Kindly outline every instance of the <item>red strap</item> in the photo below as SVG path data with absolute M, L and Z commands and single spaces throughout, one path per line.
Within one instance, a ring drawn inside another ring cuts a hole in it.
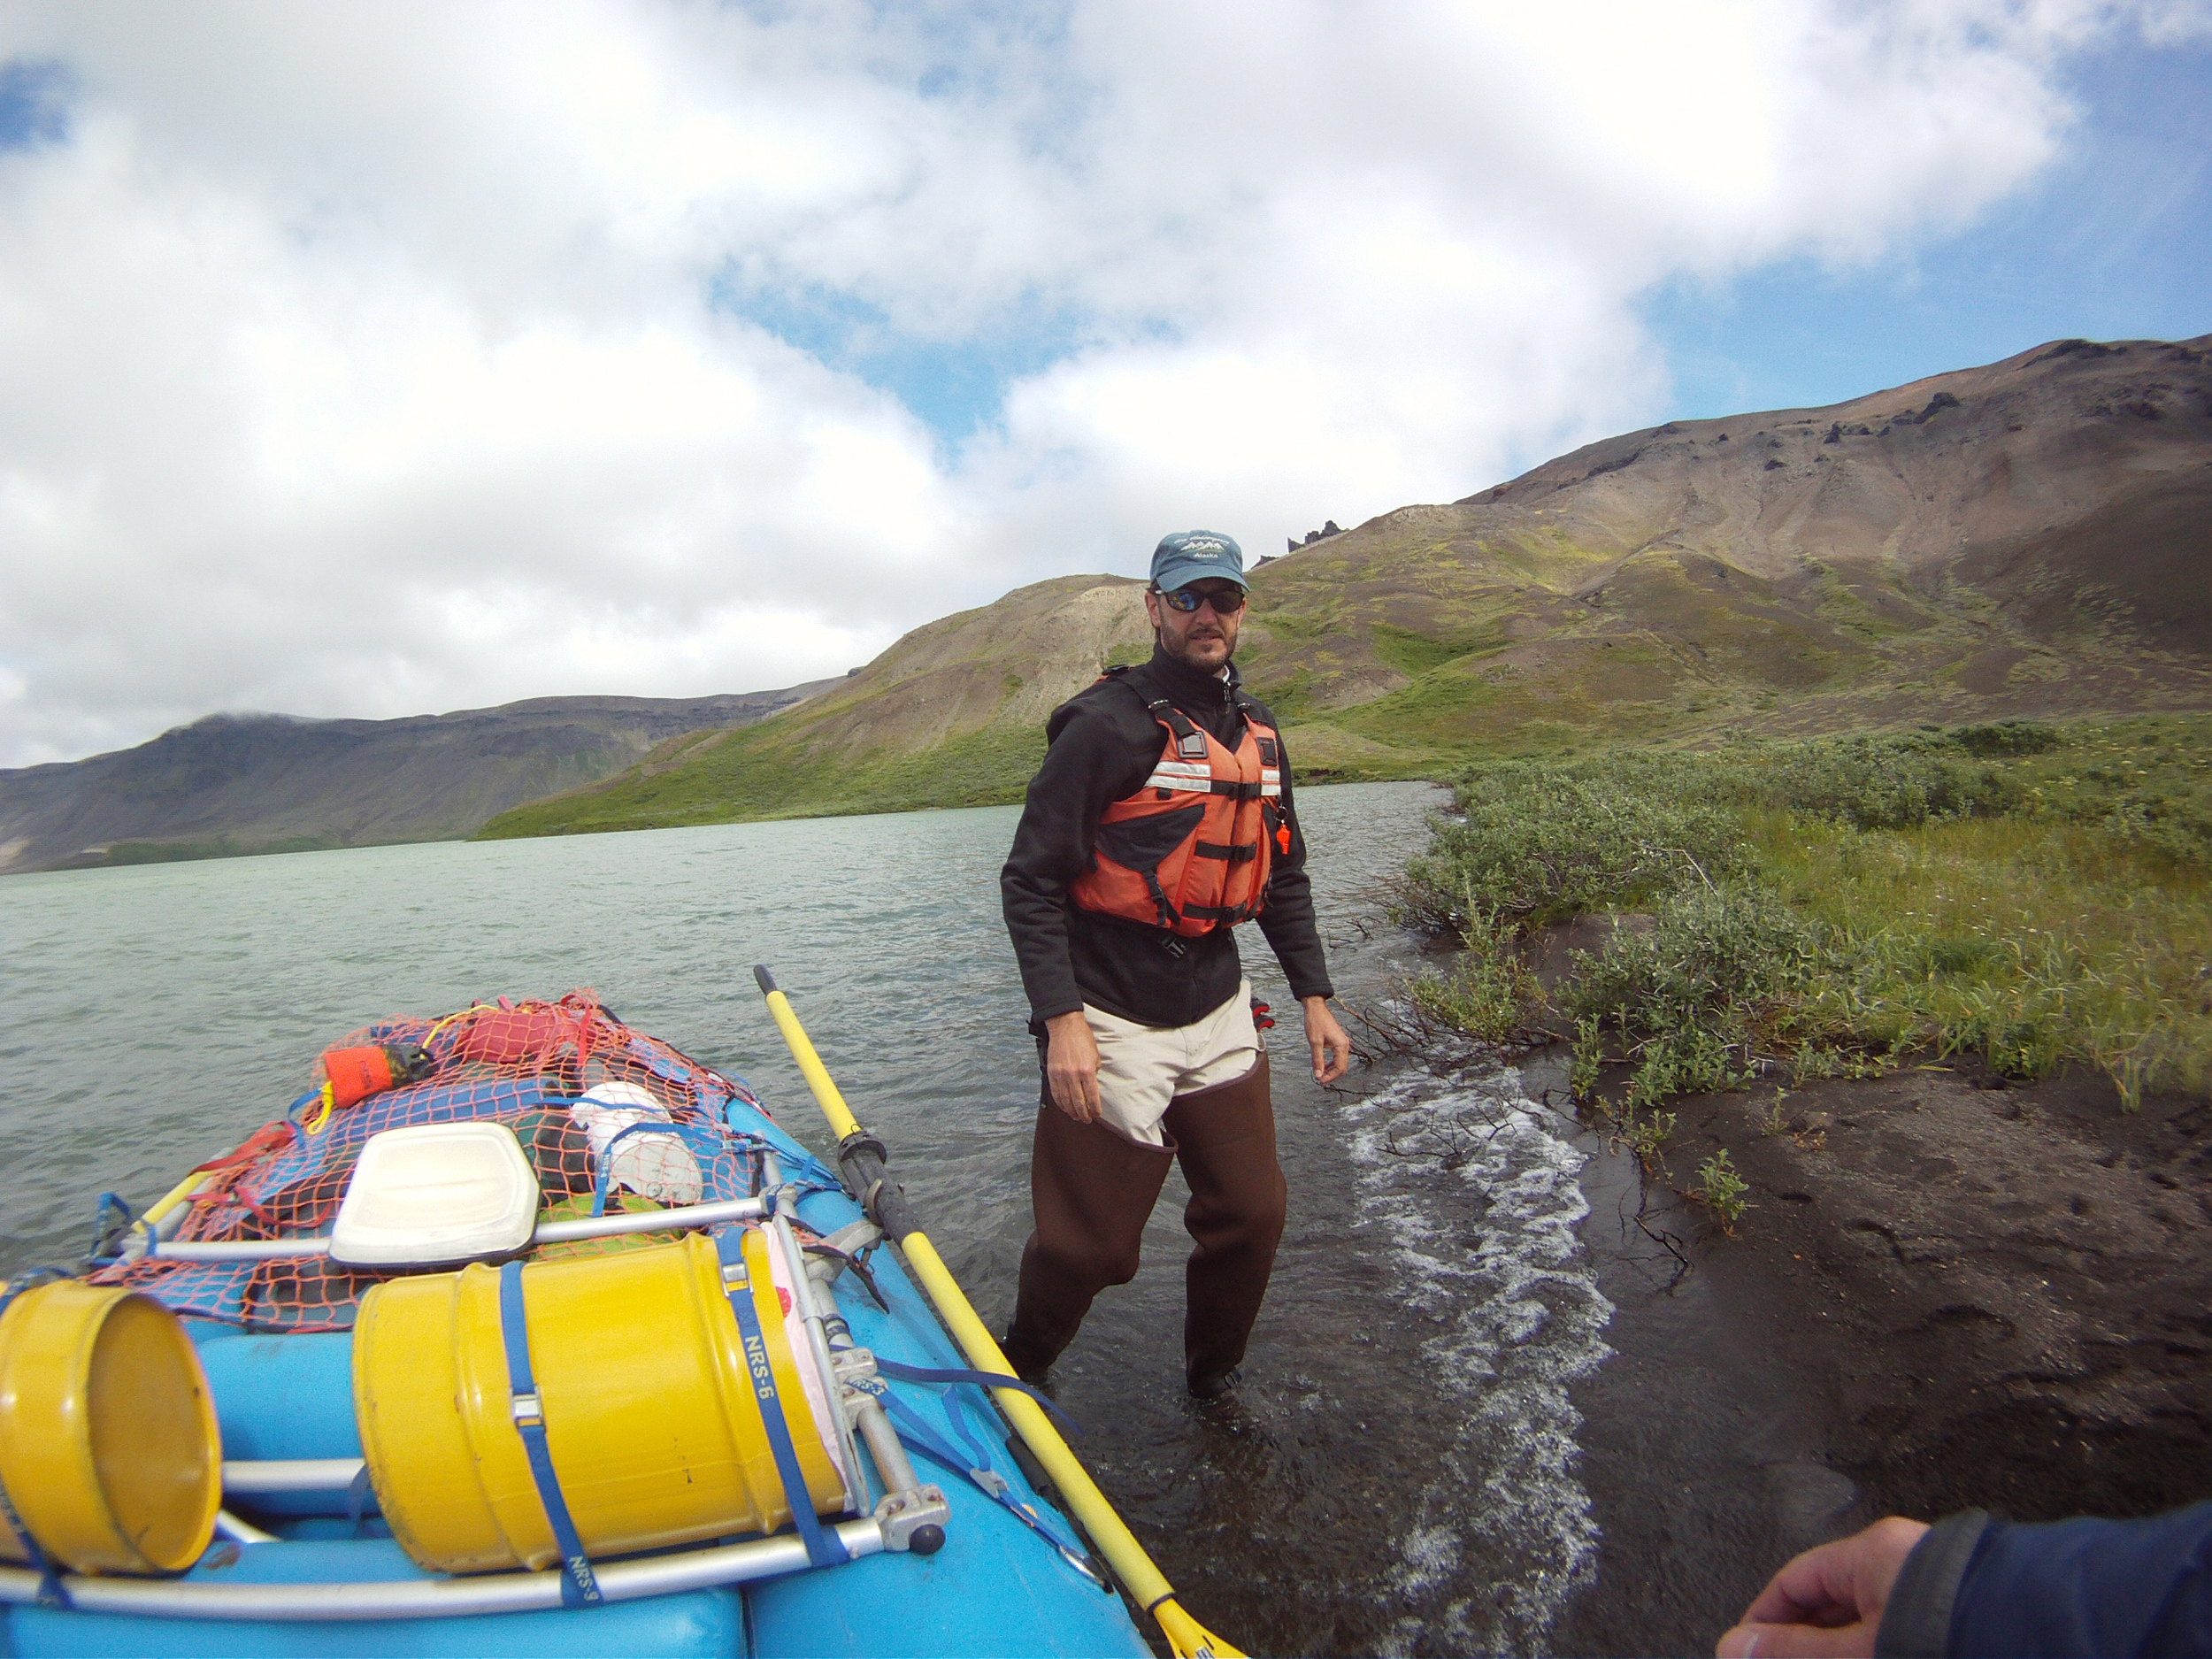
M 289 1144 L 293 1137 L 293 1126 L 288 1121 L 278 1120 L 264 1125 L 234 1151 L 195 1167 L 190 1174 L 239 1169 L 258 1159 L 263 1154 Z
M 210 1173 L 216 1177 L 194 1195 L 193 1203 L 205 1203 L 224 1196 L 235 1196 L 231 1191 L 246 1171 L 267 1156 L 292 1143 L 296 1133 L 290 1121 L 280 1120 L 264 1125 L 234 1151 L 198 1165 L 189 1174 Z

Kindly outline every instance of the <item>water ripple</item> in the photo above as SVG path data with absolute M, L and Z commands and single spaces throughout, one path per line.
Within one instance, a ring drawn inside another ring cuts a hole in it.
M 1538 1652 L 1568 1594 L 1591 1577 L 1599 1540 L 1589 1498 L 1577 1474 L 1578 1417 L 1567 1391 L 1612 1352 L 1601 1336 L 1614 1307 L 1598 1289 L 1576 1233 L 1589 1210 L 1575 1178 L 1586 1160 L 1526 1093 L 1515 1069 L 1475 1063 L 1414 1067 L 1346 1111 L 1363 1199 L 1359 1230 L 1383 1237 L 1405 1304 L 1426 1313 L 1437 1329 L 1422 1345 L 1425 1377 L 1458 1423 L 1399 1540 L 1400 1566 L 1380 1592 L 1399 1611 L 1386 1651 Z M 1471 1594 L 1461 1564 L 1479 1560 L 1490 1584 Z

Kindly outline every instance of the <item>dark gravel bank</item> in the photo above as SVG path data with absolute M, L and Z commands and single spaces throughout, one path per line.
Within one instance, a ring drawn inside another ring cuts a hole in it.
M 1596 1573 L 1553 1631 L 1560 1652 L 1701 1652 L 1788 1554 L 1891 1511 L 1925 1517 L 1978 1506 L 2020 1518 L 2148 1513 L 2212 1494 L 2212 1102 L 2158 1097 L 2125 1115 L 2108 1080 L 2083 1073 L 2027 1085 L 1933 1067 L 1872 1081 L 1805 1087 L 1777 1100 L 1772 1087 L 1683 1101 L 1669 1161 L 1678 1186 L 1715 1147 L 1725 1147 L 1752 1188 L 1733 1238 L 1659 1179 L 1639 1183 L 1632 1157 L 1600 1156 L 1583 1176 L 1594 1208 L 1584 1233 L 1617 1310 L 1607 1337 L 1617 1353 L 1576 1396 L 1586 1419 L 1583 1471 L 1604 1537 Z

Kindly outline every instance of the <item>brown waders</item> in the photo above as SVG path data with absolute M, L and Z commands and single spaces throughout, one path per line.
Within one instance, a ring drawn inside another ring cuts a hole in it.
M 1286 1186 L 1277 1159 L 1266 1051 L 1244 1076 L 1174 1098 L 1161 1122 L 1167 1143 L 1159 1148 L 1135 1144 L 1100 1123 L 1079 1125 L 1045 1099 L 1038 1116 L 1033 1152 L 1032 1185 L 1035 1226 L 1023 1254 L 1016 1311 L 1003 1348 L 1010 1360 L 1025 1377 L 1039 1377 L 1068 1345 L 1100 1291 L 1132 1280 L 1138 1269 L 1141 1236 L 1172 1158 L 1179 1163 L 1191 1192 L 1184 1223 L 1196 1244 L 1187 1266 L 1186 1357 L 1192 1391 L 1206 1395 L 1240 1359 L 1260 1309 L 1286 1217 Z

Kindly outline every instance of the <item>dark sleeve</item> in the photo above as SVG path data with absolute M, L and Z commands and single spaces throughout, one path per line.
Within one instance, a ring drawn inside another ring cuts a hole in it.
M 1272 860 L 1265 902 L 1257 922 L 1281 964 L 1294 998 L 1334 995 L 1317 924 L 1306 864 L 1307 850 L 1294 808 L 1290 757 L 1286 746 L 1281 752 L 1281 808 L 1292 834 L 1288 855 Z
M 1982 1655 L 2064 1656 L 2205 1655 L 2212 1652 L 2212 1502 L 2147 1519 L 2119 1521 L 2080 1518 L 2040 1525 L 2009 1524 L 1975 1513 L 1949 1518 L 1924 1536 L 1905 1564 L 1880 1627 L 1878 1653 L 1932 1652 L 1978 1659 Z M 1945 1572 L 1915 1578 L 1924 1551 L 1934 1560 L 1962 1555 L 1951 1586 L 1948 1626 L 1926 1624 L 1940 1609 Z M 1943 1647 L 1889 1646 L 1893 1620 L 1946 1631 Z
M 1043 764 L 1029 786 L 1010 856 L 1002 872 L 1002 910 L 1035 1023 L 1079 1010 L 1084 1005 L 1071 964 L 1068 931 L 1066 889 L 1090 865 L 1095 826 L 1107 804 L 1135 790 L 1149 771 L 1152 755 L 1133 748 L 1109 714 L 1079 703 L 1066 706 L 1052 723 L 1052 737 Z M 1156 729 L 1147 715 L 1146 733 Z
M 1961 1581 L 1981 1541 L 1990 1518 L 1985 1511 L 1971 1510 L 1944 1518 L 1923 1536 L 1901 1567 L 1878 1629 L 1875 1650 L 1878 1659 L 1943 1659 L 1948 1652 L 1953 1613 Z

